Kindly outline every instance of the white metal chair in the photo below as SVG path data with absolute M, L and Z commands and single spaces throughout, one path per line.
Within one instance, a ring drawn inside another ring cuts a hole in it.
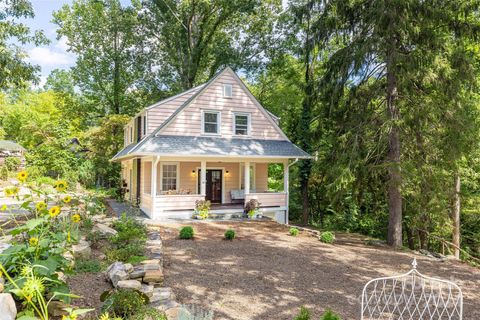
M 461 320 L 463 312 L 463 297 L 462 292 L 459 286 L 452 282 L 425 276 L 418 272 L 416 259 L 413 260 L 412 266 L 412 270 L 405 274 L 397 276 L 379 278 L 369 281 L 365 286 L 362 293 L 361 320 L 367 320 Z

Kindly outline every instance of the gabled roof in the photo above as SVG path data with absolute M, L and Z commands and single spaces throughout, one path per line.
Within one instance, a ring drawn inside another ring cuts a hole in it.
M 0 140 L 0 151 L 18 151 L 22 152 L 25 151 L 25 147 L 24 149 L 22 146 L 15 142 L 10 140 Z

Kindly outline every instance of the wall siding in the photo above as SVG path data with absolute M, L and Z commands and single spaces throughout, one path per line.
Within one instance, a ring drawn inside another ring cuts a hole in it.
M 251 125 L 251 138 L 275 140 L 284 140 L 282 134 L 271 124 L 271 120 L 259 109 L 237 81 L 231 73 L 225 72 L 186 108 L 166 127 L 161 132 L 162 135 L 180 135 L 197 136 L 201 135 L 201 118 L 202 110 L 213 110 L 221 112 L 221 136 L 226 138 L 237 137 L 233 133 L 234 112 L 239 112 L 250 113 Z M 232 98 L 223 98 L 223 84 L 232 84 L 233 94 Z
M 263 192 L 268 191 L 268 164 L 266 163 L 256 163 L 255 174 L 255 188 L 256 192 Z

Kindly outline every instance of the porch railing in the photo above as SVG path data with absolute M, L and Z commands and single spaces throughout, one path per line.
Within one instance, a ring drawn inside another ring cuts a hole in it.
M 156 210 L 166 211 L 173 210 L 191 210 L 195 209 L 195 202 L 198 200 L 204 200 L 204 196 L 197 194 L 188 194 L 186 195 L 157 195 L 154 200 L 155 202 L 155 206 Z
M 245 202 L 247 202 L 253 199 L 255 199 L 260 203 L 260 207 L 282 207 L 286 206 L 286 193 L 284 192 L 264 192 L 262 193 L 249 193 L 245 195 Z

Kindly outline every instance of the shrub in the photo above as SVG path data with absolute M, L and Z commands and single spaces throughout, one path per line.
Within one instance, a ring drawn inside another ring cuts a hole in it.
M 126 289 L 115 289 L 117 290 L 108 291 L 104 292 L 99 299 L 103 302 L 102 309 L 102 313 L 112 313 L 116 316 L 127 318 L 135 314 L 145 306 L 149 301 L 148 297 L 139 291 Z
M 335 235 L 332 232 L 328 231 L 324 231 L 326 232 L 322 232 L 319 238 L 320 241 L 324 243 L 334 243 L 335 239 Z
M 328 310 L 321 316 L 320 320 L 341 320 L 341 317 L 330 310 Z
M 1 166 L 0 169 L 0 180 L 4 180 L 4 181 L 8 180 L 9 175 L 9 171 L 6 166 Z
M 231 229 L 228 229 L 225 233 L 224 235 L 226 240 L 233 240 L 235 237 L 235 231 Z
M 100 262 L 97 260 L 76 260 L 75 263 L 75 271 L 78 273 L 96 273 L 102 271 L 102 267 Z
M 16 157 L 6 157 L 5 160 L 4 164 L 8 171 L 13 172 L 17 171 L 20 166 L 21 162 L 20 158 Z
M 124 262 L 128 262 L 133 256 L 143 256 L 146 239 L 146 227 L 142 224 L 131 217 L 124 216 L 123 214 L 121 218 L 113 223 L 113 228 L 118 232 L 116 235 L 109 238 L 112 248 L 107 254 L 107 256 L 110 261 L 117 260 Z
M 148 319 L 153 320 L 167 320 L 167 319 L 166 315 L 162 312 L 161 312 L 154 308 L 144 306 L 134 315 L 129 318 L 128 320 L 144 320 Z
M 297 236 L 299 232 L 299 230 L 297 228 L 293 227 L 292 226 L 289 230 L 289 234 L 292 236 Z
M 179 233 L 180 239 L 192 239 L 194 236 L 194 231 L 192 227 L 190 226 L 186 226 L 182 228 L 181 229 Z
M 299 313 L 294 319 L 295 320 L 310 320 L 310 312 L 307 308 L 302 306 Z

